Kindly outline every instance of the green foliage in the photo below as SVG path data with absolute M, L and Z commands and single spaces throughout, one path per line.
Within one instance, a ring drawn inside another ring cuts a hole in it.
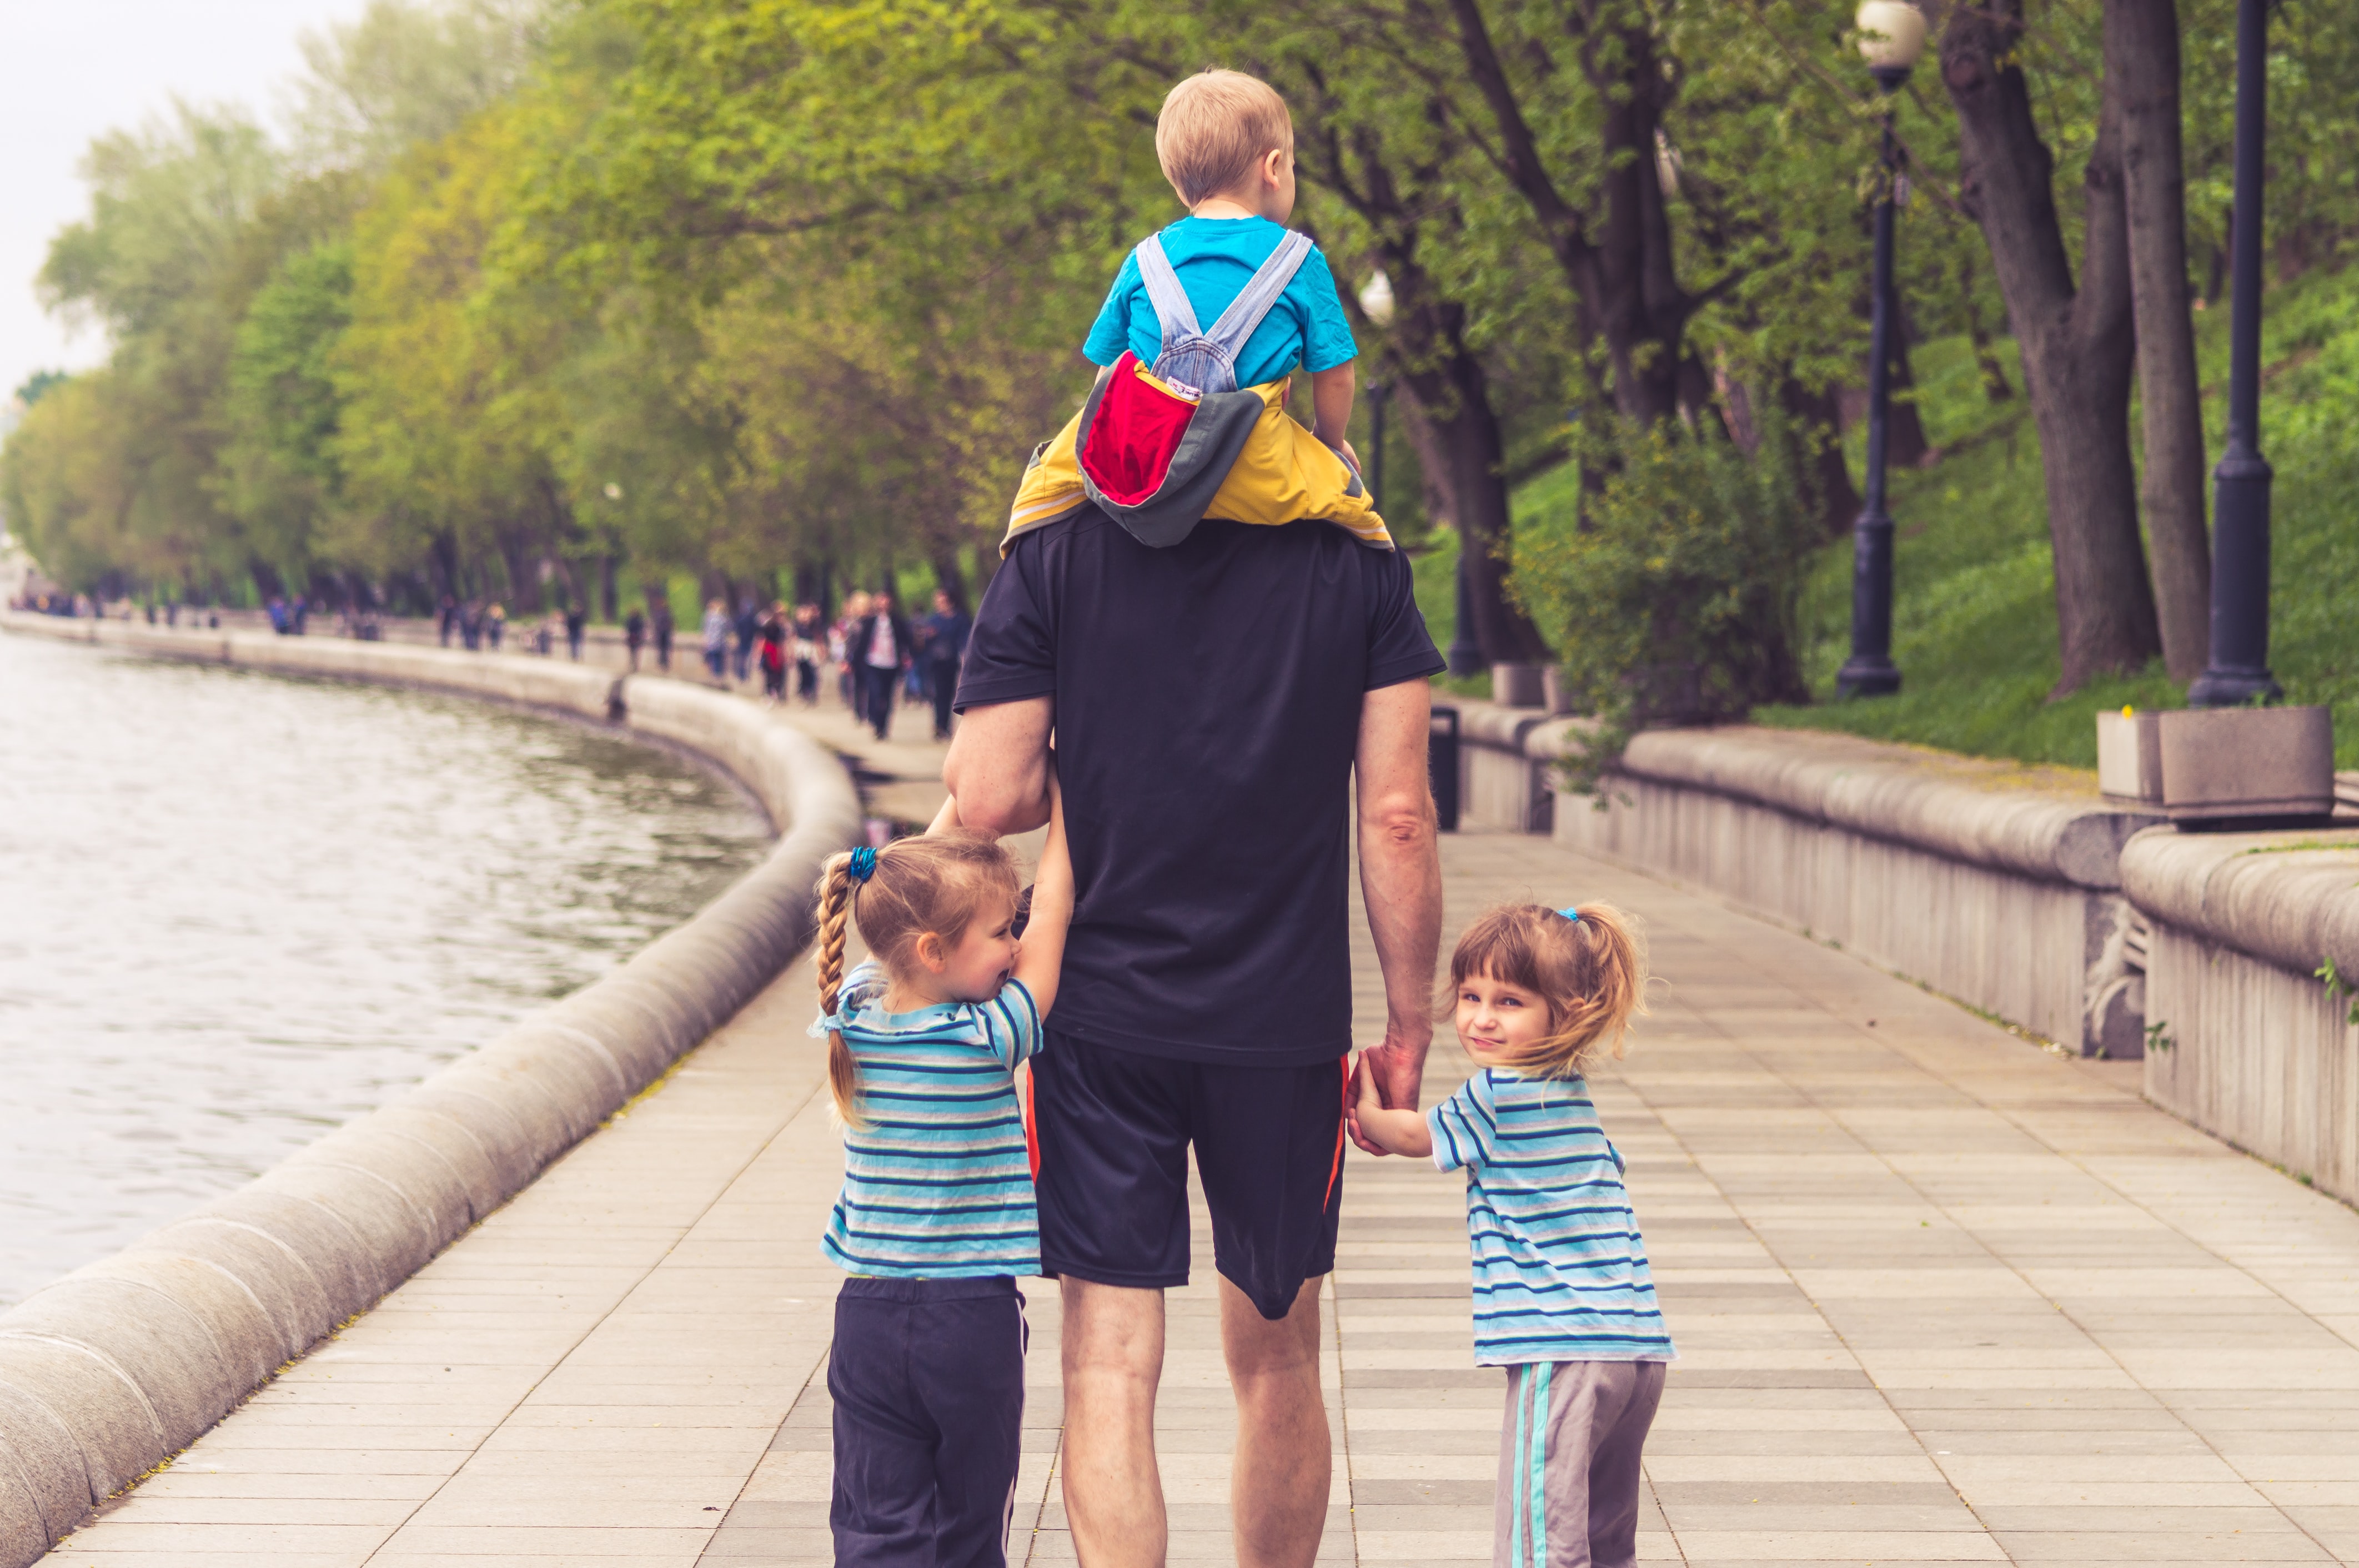
M 16 389 L 15 397 L 28 408 L 37 403 L 47 394 L 66 383 L 70 378 L 67 373 L 58 370 L 40 370 L 35 372 Z
M 1515 537 L 1515 585 L 1527 608 L 1554 642 L 1575 707 L 1603 721 L 1582 765 L 1580 781 L 1590 786 L 1638 726 L 1741 719 L 1756 703 L 1794 699 L 1802 688 L 1796 655 L 1796 615 L 1807 541 L 1816 534 L 1815 505 L 1784 421 L 1773 418 L 1762 428 L 1758 451 L 1749 456 L 1707 426 L 1694 436 L 1677 426 L 1601 425 L 1573 437 L 1576 461 L 1525 492 Z M 1602 476 L 1594 494 L 1584 494 L 1583 471 Z

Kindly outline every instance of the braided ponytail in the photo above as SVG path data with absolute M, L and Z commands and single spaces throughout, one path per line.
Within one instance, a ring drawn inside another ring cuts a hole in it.
M 832 1018 L 837 1011 L 841 995 L 853 885 L 850 870 L 853 855 L 844 852 L 827 861 L 821 884 L 817 960 L 820 997 L 823 1015 Z M 857 1062 L 839 1030 L 829 1030 L 828 1074 L 836 1119 L 847 1126 L 860 1126 L 860 1086 Z
M 821 878 L 816 959 L 821 1004 L 825 1017 L 833 1018 L 842 1001 L 847 939 L 857 904 L 857 925 L 873 957 L 890 975 L 907 975 L 920 938 L 933 934 L 948 948 L 955 946 L 989 896 L 1016 899 L 1018 886 L 1014 860 L 1005 847 L 984 835 L 955 830 L 895 841 L 881 850 L 864 848 L 830 857 Z M 829 1080 L 837 1119 L 845 1126 L 863 1126 L 859 1062 L 840 1031 L 830 1029 Z

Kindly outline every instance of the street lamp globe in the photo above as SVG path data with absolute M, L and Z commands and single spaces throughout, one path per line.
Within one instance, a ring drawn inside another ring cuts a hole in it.
M 1358 299 L 1364 311 L 1371 321 L 1379 328 L 1389 327 L 1395 315 L 1396 302 L 1393 289 L 1386 274 L 1379 268 L 1359 293 Z
M 1909 0 L 1863 0 L 1855 14 L 1861 52 L 1870 68 L 1880 75 L 1887 70 L 1905 76 L 1921 55 L 1929 33 L 1925 14 Z

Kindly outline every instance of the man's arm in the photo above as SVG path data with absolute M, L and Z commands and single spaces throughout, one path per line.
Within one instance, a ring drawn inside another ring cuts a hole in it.
M 965 711 L 944 763 L 944 781 L 957 803 L 958 821 L 963 827 L 1000 835 L 1027 832 L 1049 822 L 1049 743 L 1054 722 L 1054 698 L 1047 695 L 1003 703 L 971 706 Z
M 1381 688 L 1364 695 L 1355 764 L 1359 851 L 1364 898 L 1386 992 L 1386 1028 L 1384 1042 L 1364 1053 L 1364 1062 L 1385 1106 L 1405 1110 L 1417 1107 L 1432 1027 L 1433 989 L 1440 931 L 1440 879 L 1436 823 L 1428 771 L 1430 691 L 1420 679 Z M 1371 1154 L 1386 1150 L 1354 1131 L 1355 1140 Z

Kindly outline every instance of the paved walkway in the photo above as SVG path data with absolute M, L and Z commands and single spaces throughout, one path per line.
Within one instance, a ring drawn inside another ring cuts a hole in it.
M 1445 849 L 1453 928 L 1497 897 L 1612 899 L 1645 918 L 1664 985 L 1629 1061 L 1598 1083 L 1682 1350 L 1650 1448 L 1642 1557 L 1653 1562 L 2077 1564 L 2359 1561 L 2359 1217 L 2142 1104 L 2132 1068 L 2063 1061 L 1845 956 L 1659 884 L 1527 838 L 1465 834 Z M 799 966 L 639 1105 L 46 1561 L 57 1568 L 248 1563 L 264 1568 L 462 1568 L 826 1563 L 824 1361 L 832 1278 L 814 1249 L 838 1163 L 825 1113 L 808 972 Z M 1433 1564 L 1487 1562 L 1500 1380 L 1469 1366 L 1468 1290 L 1458 1183 L 1425 1169 L 1353 1157 L 1326 1367 L 1339 1463 L 1324 1560 Z M 1178 1562 L 1226 1562 L 1227 1404 L 1204 1285 L 1177 1293 L 1161 1437 Z M 1053 1483 L 1057 1432 L 1055 1297 L 1034 1290 L 1034 1387 L 1016 1555 L 1046 1563 L 1072 1558 Z M 1466 1065 L 1444 1042 L 1429 1082 L 1444 1094 Z M 1377 1017 L 1373 966 L 1362 950 L 1361 1016 Z

